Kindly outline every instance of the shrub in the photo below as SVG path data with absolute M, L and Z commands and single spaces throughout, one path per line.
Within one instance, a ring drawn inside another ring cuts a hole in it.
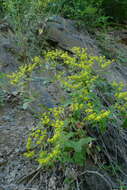
M 2 2 L 0 3 L 2 11 L 4 10 L 6 12 L 5 14 L 9 19 L 11 23 L 15 26 L 17 30 L 27 30 L 34 22 L 34 24 L 40 20 L 45 15 L 55 14 L 59 14 L 67 18 L 69 18 L 81 21 L 81 23 L 85 23 L 85 25 L 93 27 L 104 27 L 108 25 L 108 18 L 112 17 L 114 21 L 123 21 L 127 19 L 127 4 L 126 0 L 121 1 L 119 0 L 97 0 L 99 1 L 93 0 L 69 0 L 71 1 L 65 0 L 48 0 L 44 1 L 40 0 L 37 1 L 33 0 L 2 0 Z
M 50 1 L 48 0 L 44 1 L 40 0 L 37 1 L 33 0 L 6 0 L 2 2 L 4 3 L 3 4 L 6 12 L 7 19 L 8 18 L 11 23 L 16 29 L 17 30 L 19 30 L 27 32 L 28 28 L 29 27 L 30 27 L 29 30 L 30 30 L 32 25 L 36 23 L 39 18 L 43 15 L 43 10 L 48 2 Z
M 15 26 L 17 30 L 21 30 L 28 29 L 28 25 L 30 27 L 31 23 L 36 23 L 40 18 L 41 20 L 41 16 L 53 14 L 59 14 L 67 18 L 69 18 L 79 20 L 86 24 L 86 25 L 90 25 L 91 27 L 100 26 L 106 25 L 108 17 L 105 16 L 103 11 L 101 7 L 102 1 L 102 0 L 97 1 L 93 0 L 85 0 L 87 1 L 81 0 L 75 0 L 71 1 L 65 0 L 48 0 L 44 1 L 40 0 L 37 1 L 33 0 L 20 0 L 22 1 L 14 0 L 7 0 L 3 2 L 6 11 L 6 15 L 7 15 L 11 23 Z
M 107 25 L 107 21 L 108 17 L 105 16 L 103 11 L 101 7 L 102 1 L 102 0 L 97 1 L 93 0 L 85 0 L 87 1 L 81 0 L 75 0 L 71 1 L 65 0 L 55 0 L 49 2 L 51 3 L 47 4 L 47 11 L 51 10 L 52 13 L 56 14 L 56 12 L 61 15 L 67 18 L 73 19 L 81 21 L 81 23 L 83 23 L 88 26 L 95 27 L 99 26 L 103 27 L 103 26 Z
M 39 40 L 36 39 L 40 36 L 35 35 L 37 34 L 38 26 L 41 23 L 45 20 L 45 15 L 50 14 L 45 11 L 44 11 L 47 4 L 48 4 L 49 0 L 44 1 L 40 0 L 34 1 L 36 0 L 3 0 L 4 13 L 5 17 L 8 22 L 12 27 L 15 32 L 16 37 L 17 45 L 19 45 L 22 50 L 23 50 L 21 54 L 23 53 L 22 59 L 23 58 L 24 59 L 25 57 L 25 61 L 27 61 L 26 59 L 34 55 L 39 54 L 44 43 L 42 42 L 44 42 L 43 38 L 40 42 L 40 38 Z
M 58 50 L 54 51 L 50 51 L 46 53 L 45 57 L 49 64 L 50 64 L 50 68 L 55 69 L 58 64 L 63 63 L 67 72 L 63 71 L 56 74 L 55 78 L 60 81 L 62 87 L 66 92 L 68 97 L 60 106 L 50 109 L 46 112 L 40 115 L 40 121 L 38 125 L 32 131 L 28 138 L 27 147 L 27 151 L 28 151 L 25 155 L 28 157 L 33 157 L 40 165 L 45 166 L 50 166 L 54 164 L 58 161 L 65 163 L 65 162 L 74 163 L 82 165 L 85 163 L 86 156 L 90 153 L 90 148 L 92 143 L 95 139 L 90 137 L 88 134 L 90 128 L 95 128 L 102 133 L 103 133 L 111 126 L 117 125 L 117 122 L 121 123 L 121 127 L 124 122 L 125 122 L 127 105 L 127 92 L 123 91 L 122 90 L 124 86 L 122 83 L 118 84 L 114 81 L 112 85 L 107 84 L 106 80 L 100 77 L 99 74 L 103 72 L 108 67 L 109 67 L 112 61 L 108 60 L 103 56 L 92 56 L 87 54 L 86 49 L 77 48 L 73 48 L 74 56 L 70 56 L 69 53 Z M 36 57 L 34 60 L 35 64 L 41 66 L 41 59 Z M 95 64 L 98 64 L 98 70 L 96 73 L 94 68 Z M 29 68 L 25 67 L 26 72 L 20 70 L 21 73 L 27 73 Z M 18 74 L 18 71 L 17 74 L 13 74 L 12 79 Z M 30 72 L 32 72 L 32 68 L 31 66 Z
M 122 22 L 127 20 L 127 1 L 125 0 L 120 1 L 122 0 L 103 0 L 102 6 L 106 14 L 107 15 L 111 17 L 114 21 L 118 22 Z

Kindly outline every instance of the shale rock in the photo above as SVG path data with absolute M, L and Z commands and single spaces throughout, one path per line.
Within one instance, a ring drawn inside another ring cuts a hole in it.
M 75 22 L 74 22 L 70 20 L 65 19 L 59 16 L 53 16 L 48 19 L 45 29 L 47 37 L 46 36 L 47 40 L 52 41 L 58 44 L 57 45 L 57 46 L 63 49 L 71 51 L 71 48 L 76 46 L 77 47 L 87 48 L 89 53 L 94 53 L 98 54 L 99 53 L 97 47 L 96 47 L 94 39 L 92 39 L 86 29 L 85 33 L 84 31 L 85 35 L 82 33 L 77 31 L 76 27 L 75 26 Z

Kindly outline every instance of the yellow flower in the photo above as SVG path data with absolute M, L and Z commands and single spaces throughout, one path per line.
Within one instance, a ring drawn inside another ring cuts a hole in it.
M 95 120 L 97 116 L 96 117 L 96 113 L 92 113 L 90 114 L 83 119 L 85 120 L 89 120 L 87 121 Z
M 26 146 L 27 150 L 30 150 L 32 142 L 32 141 L 31 137 L 28 137 L 27 144 Z
M 118 99 L 122 99 L 127 100 L 127 92 L 126 91 L 124 92 L 116 93 L 115 95 Z
M 36 55 L 33 59 L 33 63 L 34 62 L 38 64 L 42 63 L 41 62 L 41 58 L 37 56 Z
M 89 108 L 84 111 L 87 113 L 89 113 L 94 112 L 92 111 L 94 110 Z
M 24 157 L 25 156 L 29 158 L 33 157 L 35 154 L 35 152 L 33 151 L 29 151 L 31 152 L 24 153 Z

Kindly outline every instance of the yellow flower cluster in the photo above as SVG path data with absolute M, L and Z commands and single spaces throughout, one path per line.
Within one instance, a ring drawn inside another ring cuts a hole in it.
M 79 99 L 82 100 L 86 101 L 84 102 L 91 101 L 92 101 L 90 97 L 89 96 L 92 91 L 91 86 L 98 80 L 98 76 L 97 75 L 93 75 L 93 64 L 99 63 L 98 64 L 102 69 L 107 67 L 113 62 L 109 60 L 106 60 L 105 56 L 91 56 L 87 54 L 87 50 L 83 48 L 75 47 L 71 49 L 75 54 L 75 56 L 71 57 L 67 52 L 57 51 L 59 50 L 55 51 L 48 52 L 47 57 L 52 59 L 56 59 L 58 57 L 62 58 L 64 62 L 64 64 L 66 64 L 74 68 L 80 68 L 81 70 L 75 74 L 73 74 L 63 79 L 65 77 L 61 76 L 61 80 L 62 84 L 68 88 L 72 89 L 73 91 L 78 90 L 80 90 L 80 92 L 77 97 L 72 101 L 76 103 L 72 103 L 71 106 L 71 110 L 75 111 L 80 110 L 82 110 L 84 106 L 84 112 L 87 113 L 85 120 L 89 121 L 91 120 L 95 121 L 99 121 L 103 119 L 108 117 L 110 115 L 110 111 L 105 111 L 103 110 L 98 113 L 95 111 L 93 106 L 86 106 L 86 108 L 85 109 L 84 104 L 80 103 L 79 104 Z M 81 91 L 81 88 L 82 89 L 84 90 Z M 85 86 L 85 90 L 84 88 Z
M 90 111 L 90 114 L 89 114 L 84 118 L 84 120 L 92 121 L 93 122 L 93 121 L 100 121 L 106 118 L 108 118 L 108 116 L 109 116 L 111 112 L 109 110 L 108 111 L 101 110 L 101 112 L 99 114 L 95 112 L 94 113 L 91 113 L 93 111 L 91 108 L 90 110 L 87 109 L 86 111 Z M 89 113 L 89 112 L 88 112 Z
M 32 141 L 31 137 L 28 137 L 27 144 L 26 146 L 27 150 L 30 150 L 32 142 Z
M 52 152 L 51 152 L 48 154 L 49 153 L 44 151 L 40 152 L 39 158 L 37 158 L 37 160 L 41 166 L 42 164 L 43 166 L 52 164 L 55 160 L 56 162 L 56 158 L 60 155 L 61 152 L 60 147 L 59 145 L 56 145 Z
M 40 154 L 39 158 L 37 159 L 39 163 L 40 164 L 44 165 L 48 165 L 51 161 L 56 160 L 56 159 L 59 155 L 61 152 L 60 143 L 57 143 L 61 140 L 63 132 L 64 121 L 62 120 L 61 119 L 61 115 L 63 114 L 64 110 L 62 107 L 57 107 L 49 109 L 50 113 L 50 114 L 54 116 L 54 118 L 52 121 L 50 118 L 50 124 L 53 128 L 54 132 L 53 136 L 47 139 L 47 143 L 54 144 L 54 146 L 51 152 L 47 154 L 43 157 L 41 153 Z M 44 116 L 42 120 L 43 120 L 43 125 L 46 124 L 47 124 L 47 117 L 49 120 L 49 116 L 46 117 L 46 113 L 44 113 Z
M 81 82 L 77 84 L 76 84 L 72 82 L 72 85 L 70 81 L 67 82 L 67 81 L 62 80 L 62 84 L 66 87 L 67 87 L 71 89 L 78 89 L 82 87 L 82 82 Z
M 41 120 L 42 124 L 44 125 L 49 124 L 50 120 L 49 115 L 47 113 L 43 113 Z
M 37 139 L 36 142 L 37 145 L 41 145 L 41 144 L 47 137 L 47 130 L 42 130 L 44 131 L 38 134 L 33 135 L 33 137 Z
M 63 149 L 68 156 L 68 152 L 72 150 L 74 144 L 80 140 L 80 133 L 83 137 L 84 132 L 86 134 L 83 128 L 84 125 L 99 126 L 101 131 L 108 126 L 110 119 L 113 123 L 113 113 L 115 113 L 122 111 L 122 114 L 126 112 L 127 106 L 126 99 L 127 101 L 127 92 L 120 92 L 124 86 L 121 82 L 119 86 L 115 81 L 112 85 L 113 90 L 111 95 L 116 98 L 115 103 L 113 102 L 106 108 L 101 98 L 96 92 L 97 88 L 97 84 L 101 85 L 105 80 L 100 81 L 99 72 L 111 65 L 112 61 L 108 60 L 103 56 L 94 56 L 88 55 L 86 49 L 76 47 L 71 50 L 75 53 L 72 57 L 68 53 L 61 50 L 50 51 L 46 53 L 45 57 L 48 62 L 54 67 L 58 64 L 58 60 L 62 60 L 64 65 L 66 65 L 70 75 L 65 75 L 65 72 L 59 72 L 57 78 L 61 83 L 70 93 L 70 101 L 68 105 L 60 106 L 52 108 L 47 112 L 43 113 L 40 119 L 39 129 L 36 129 L 28 139 L 27 147 L 28 151 L 28 155 L 36 156 L 36 160 L 42 165 L 49 165 L 57 161 L 59 157 L 63 154 Z M 37 146 L 39 151 L 34 152 L 30 151 L 34 141 Z M 64 150 L 64 144 L 69 144 L 69 137 L 71 137 L 71 143 L 70 147 Z M 40 58 L 36 57 L 35 56 L 34 61 L 37 65 L 41 63 Z M 94 64 L 97 64 L 98 70 L 96 75 L 95 70 Z M 75 130 L 78 129 L 78 132 Z
M 125 91 L 125 84 L 122 82 L 117 83 L 116 81 L 113 81 L 112 85 L 116 90 L 116 91 L 115 95 L 114 95 L 117 101 L 116 102 L 114 106 L 117 110 L 118 111 L 124 113 L 124 114 L 127 113 L 127 91 Z
M 64 111 L 63 107 L 59 107 L 61 106 L 52 108 L 49 109 L 53 114 L 55 118 L 61 117 L 60 116 L 61 114 L 65 112 Z
M 120 112 L 127 113 L 127 102 L 125 103 L 123 104 L 125 105 L 122 105 L 118 103 L 115 104 L 115 108 Z
M 42 165 L 48 165 L 48 164 L 53 162 L 54 159 L 55 161 L 61 152 L 61 148 L 60 141 L 62 137 L 63 131 L 64 122 L 61 118 L 63 113 L 64 113 L 64 108 L 60 107 L 53 107 L 55 108 L 50 108 L 48 112 L 43 113 L 40 119 L 40 125 L 39 123 L 40 129 L 37 129 L 31 133 L 31 135 L 28 139 L 27 146 L 28 153 L 24 154 L 28 157 L 31 157 L 31 155 L 36 155 L 31 153 L 33 151 L 30 151 L 30 150 L 32 146 L 32 138 L 34 142 L 35 140 L 35 144 L 41 147 L 42 150 L 42 144 L 50 144 L 51 148 L 53 145 L 53 148 L 48 152 L 44 150 L 40 151 L 40 152 L 37 159 L 36 160 Z M 48 130 L 44 128 L 49 128 L 47 127 L 52 127 L 53 131 L 53 135 L 50 136 L 52 137 L 48 137 Z
M 19 71 L 13 73 L 9 75 L 7 75 L 10 80 L 11 84 L 15 85 L 19 83 L 21 80 L 22 79 L 24 79 L 28 73 L 28 76 L 35 68 L 37 65 L 35 62 L 34 64 L 24 65 L 23 65 L 19 67 Z
M 42 63 L 42 59 L 38 56 L 35 56 L 32 61 L 37 64 L 41 64 Z
M 122 90 L 125 86 L 126 85 L 122 82 L 118 83 L 115 81 L 114 82 L 113 80 L 112 85 L 117 91 L 122 91 Z
M 76 111 L 80 110 L 81 111 L 84 106 L 83 104 L 76 103 L 72 103 L 71 106 L 71 111 Z
M 126 101 L 127 101 L 127 92 L 126 91 L 124 92 L 120 92 L 115 94 L 115 95 L 118 99 L 122 99 Z
M 34 155 L 35 157 L 35 152 L 34 151 L 30 151 L 26 153 L 24 153 L 24 157 L 25 156 L 29 158 L 33 157 Z

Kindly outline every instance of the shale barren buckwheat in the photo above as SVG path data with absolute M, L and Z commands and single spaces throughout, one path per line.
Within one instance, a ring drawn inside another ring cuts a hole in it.
M 45 57 L 46 62 L 49 62 L 50 68 L 54 69 L 58 64 L 62 64 L 65 68 L 65 72 L 57 71 L 56 73 L 55 80 L 60 80 L 61 88 L 66 91 L 67 97 L 67 101 L 61 102 L 61 106 L 51 108 L 45 113 L 41 114 L 39 123 L 36 127 L 30 134 L 28 138 L 27 147 L 28 152 L 24 154 L 28 157 L 33 157 L 42 167 L 47 166 L 52 166 L 58 161 L 63 163 L 65 162 L 74 163 L 82 165 L 85 164 L 85 161 L 90 151 L 89 148 L 91 143 L 96 140 L 88 135 L 88 131 L 92 128 L 97 128 L 100 132 L 104 133 L 108 128 L 110 124 L 114 125 L 119 119 L 121 126 L 127 116 L 126 110 L 127 108 L 127 92 L 123 91 L 124 85 L 121 83 L 119 84 L 114 81 L 111 85 L 107 83 L 106 79 L 102 78 L 100 74 L 108 68 L 112 64 L 112 60 L 108 60 L 103 56 L 93 56 L 88 54 L 86 49 L 76 47 L 72 49 L 73 53 L 73 56 L 68 53 L 61 50 L 55 50 L 46 52 Z M 28 67 L 29 66 L 20 67 L 19 71 L 9 76 L 13 84 L 20 81 L 24 76 L 27 72 L 31 72 L 37 65 L 41 66 L 41 62 L 40 58 L 34 57 L 34 64 Z M 99 65 L 98 66 L 98 71 L 95 71 L 95 64 Z M 107 105 L 107 98 L 110 103 Z M 65 74 L 67 70 L 67 74 Z

